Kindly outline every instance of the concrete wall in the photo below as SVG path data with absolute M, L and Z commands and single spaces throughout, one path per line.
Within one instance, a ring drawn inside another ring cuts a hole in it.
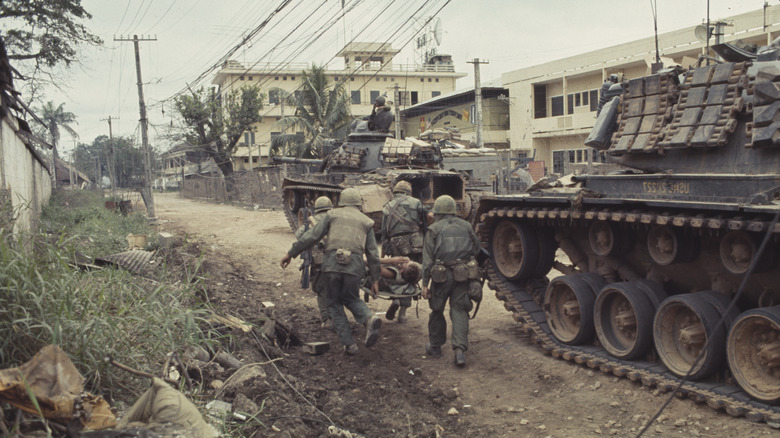
M 279 208 L 282 204 L 282 192 L 281 187 L 283 179 L 281 167 L 267 167 L 244 172 L 235 172 L 227 178 L 217 175 L 195 175 L 186 177 L 182 185 L 181 194 L 187 198 L 205 199 L 215 202 L 229 202 L 242 205 L 253 206 L 257 205 L 261 208 Z
M 14 232 L 34 230 L 41 213 L 43 205 L 48 203 L 52 191 L 50 173 L 45 161 L 32 147 L 28 145 L 17 135 L 18 125 L 15 119 L 9 118 L 3 118 L 0 122 L 0 181 L 3 200 L 10 198 L 11 206 L 16 219 L 14 223 Z

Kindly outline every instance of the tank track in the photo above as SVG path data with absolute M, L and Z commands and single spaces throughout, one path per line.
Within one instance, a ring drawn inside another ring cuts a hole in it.
M 291 190 L 300 190 L 298 191 L 307 190 L 317 192 L 340 193 L 342 189 L 312 185 L 291 185 L 289 186 L 283 187 L 283 199 L 286 199 L 287 192 Z M 296 214 L 291 211 L 287 202 L 283 202 L 283 210 L 288 223 L 293 231 L 296 231 L 299 226 Z
M 547 353 L 556 358 L 568 361 L 636 382 L 648 388 L 655 388 L 664 393 L 674 390 L 682 380 L 669 372 L 663 364 L 645 361 L 626 361 L 609 356 L 605 350 L 595 345 L 584 345 L 574 346 L 561 343 L 553 335 L 546 320 L 545 312 L 535 298 L 544 293 L 545 283 L 540 284 L 539 279 L 532 279 L 525 282 L 509 282 L 491 265 L 487 264 L 488 285 L 511 314 L 524 333 L 532 335 L 532 339 Z M 673 216 L 664 214 L 598 210 L 575 211 L 567 209 L 499 207 L 483 214 L 476 230 L 483 244 L 487 246 L 492 222 L 505 218 L 556 219 L 570 219 L 636 222 L 650 224 L 663 224 L 709 228 L 740 229 L 759 231 L 766 230 L 770 223 L 758 220 L 732 222 L 719 218 L 703 218 L 699 216 Z M 712 409 L 725 412 L 734 417 L 743 417 L 752 422 L 764 422 L 774 428 L 780 428 L 780 406 L 773 406 L 753 400 L 737 386 L 721 383 L 689 381 L 683 384 L 677 394 L 677 398 L 688 398 L 699 404 L 705 403 Z M 780 232 L 776 226 L 774 232 Z

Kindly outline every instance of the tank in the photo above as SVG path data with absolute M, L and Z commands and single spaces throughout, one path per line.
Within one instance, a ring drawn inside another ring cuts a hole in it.
M 780 229 L 780 60 L 764 50 L 741 62 L 724 61 L 689 69 L 671 68 L 613 85 L 586 144 L 607 154 L 608 160 L 626 169 L 607 175 L 578 175 L 552 182 L 542 181 L 521 195 L 482 196 L 477 209 L 475 228 L 491 258 L 486 268 L 490 286 L 525 331 L 533 333 L 539 345 L 553 356 L 669 391 L 681 385 L 679 394 L 737 416 L 777 424 L 780 419 L 780 287 L 780 269 L 777 264 Z
M 323 159 L 303 159 L 287 157 L 274 157 L 276 163 L 303 164 L 316 167 L 314 172 L 305 173 L 299 178 L 284 178 L 283 183 L 283 209 L 292 229 L 296 230 L 302 223 L 302 218 L 312 211 L 314 202 L 318 196 L 328 196 L 336 205 L 339 193 L 345 188 L 353 187 L 359 190 L 363 199 L 362 211 L 375 221 L 375 232 L 379 233 L 383 205 L 392 198 L 392 187 L 400 180 L 409 181 L 412 186 L 413 196 L 421 200 L 424 206 L 431 207 L 436 197 L 446 194 L 451 196 L 456 200 L 459 216 L 470 219 L 475 211 L 476 202 L 472 203 L 472 196 L 468 193 L 466 180 L 461 173 L 441 170 L 442 154 L 437 146 L 413 139 L 406 140 L 396 139 L 386 132 L 389 124 L 375 123 L 371 120 L 355 120 L 345 141 L 329 140 L 323 148 Z

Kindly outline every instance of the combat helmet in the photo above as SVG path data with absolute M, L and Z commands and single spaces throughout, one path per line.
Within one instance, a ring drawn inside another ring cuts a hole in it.
M 322 211 L 330 210 L 333 206 L 332 202 L 327 196 L 321 196 L 316 199 L 314 206 L 314 213 L 318 213 Z
M 358 190 L 354 188 L 346 188 L 341 192 L 340 197 L 338 204 L 340 206 L 351 206 L 362 207 L 362 198 Z
M 433 213 L 441 215 L 446 214 L 454 215 L 457 213 L 457 209 L 455 201 L 451 196 L 447 195 L 442 195 L 435 200 L 433 208 Z
M 412 187 L 411 185 L 408 181 L 402 180 L 398 182 L 397 182 L 394 188 L 393 189 L 393 193 L 399 193 L 397 192 L 408 194 L 406 195 L 411 195 L 412 193 Z

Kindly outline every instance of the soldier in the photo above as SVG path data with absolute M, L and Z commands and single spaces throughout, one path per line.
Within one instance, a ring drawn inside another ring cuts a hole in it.
M 394 197 L 384 205 L 381 226 L 382 256 L 405 256 L 418 263 L 422 261 L 423 234 L 425 217 L 425 213 L 421 202 L 412 196 L 412 187 L 410 183 L 402 180 L 397 183 L 393 189 Z M 406 309 L 411 306 L 411 298 L 393 299 L 386 313 L 386 319 L 393 320 L 398 310 L 398 323 L 405 323 L 407 319 L 406 314 Z
M 460 367 L 465 366 L 465 352 L 468 347 L 469 312 L 472 308 L 469 290 L 470 281 L 479 277 L 478 270 L 475 259 L 480 249 L 478 237 L 468 222 L 456 217 L 456 205 L 454 199 L 446 194 L 436 199 L 432 209 L 437 221 L 430 226 L 425 237 L 423 255 L 423 299 L 428 299 L 431 310 L 428 323 L 429 341 L 426 347 L 426 353 L 432 357 L 441 357 L 441 345 L 446 342 L 446 322 L 443 312 L 448 299 L 450 303 L 450 318 L 452 322 L 451 344 L 454 351 L 454 363 Z M 476 269 L 474 273 L 470 272 L 470 261 Z M 429 289 L 429 281 L 434 282 Z
M 357 322 L 366 325 L 365 346 L 372 347 L 378 339 L 381 320 L 373 314 L 359 296 L 360 283 L 365 271 L 364 252 L 368 263 L 370 276 L 372 281 L 371 294 L 376 297 L 378 290 L 378 281 L 380 274 L 380 266 L 378 250 L 373 230 L 373 221 L 359 211 L 363 199 L 355 188 L 348 188 L 341 192 L 338 208 L 331 209 L 312 229 L 305 232 L 282 259 L 280 265 L 285 269 L 289 264 L 291 259 L 314 245 L 326 236 L 325 253 L 322 265 L 322 271 L 325 276 L 329 305 L 329 312 L 340 340 L 349 356 L 357 354 L 358 348 L 353 339 L 348 319 L 344 311 L 344 307 L 348 308 Z
M 330 330 L 334 329 L 333 322 L 328 309 L 328 299 L 325 281 L 321 271 L 321 268 L 324 257 L 323 251 L 327 237 L 311 248 L 312 256 L 312 261 L 310 269 L 310 279 L 312 290 L 317 296 L 317 303 L 321 318 L 321 327 Z M 333 206 L 332 202 L 327 196 L 322 196 L 315 199 L 314 210 L 314 214 L 308 218 L 309 223 L 309 227 L 301 227 L 295 232 L 295 236 L 298 241 L 306 230 L 312 228 L 321 220 Z

